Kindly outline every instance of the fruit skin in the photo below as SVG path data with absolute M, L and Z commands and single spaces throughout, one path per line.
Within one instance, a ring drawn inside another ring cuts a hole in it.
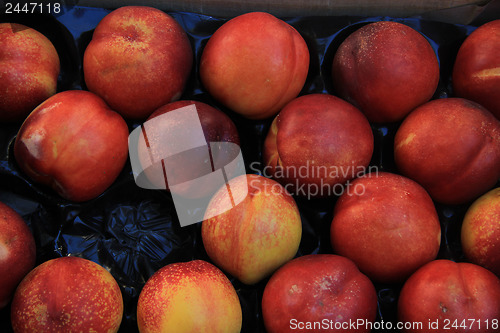
M 432 332 L 441 333 L 453 331 L 454 332 L 488 333 L 498 332 L 500 313 L 500 280 L 491 272 L 479 266 L 468 263 L 458 263 L 448 260 L 443 259 L 430 262 L 419 269 L 406 281 L 401 291 L 398 302 L 398 315 L 400 321 L 412 323 L 421 322 L 423 325 L 421 330 L 413 329 L 402 330 L 406 333 L 421 332 Z M 429 328 L 428 324 L 437 322 L 438 326 Z M 458 324 L 458 329 L 453 328 L 454 323 Z M 462 323 L 467 329 L 460 327 Z M 496 327 L 493 321 L 496 320 Z
M 307 330 L 294 329 L 295 321 L 303 323 L 314 322 L 327 323 L 327 328 L 335 327 L 335 323 L 356 322 L 363 320 L 367 322 L 372 322 L 376 319 L 377 301 L 377 293 L 372 283 L 366 276 L 362 274 L 351 260 L 341 256 L 326 254 L 317 254 L 313 255 L 307 255 L 291 260 L 274 273 L 265 287 L 262 300 L 262 306 L 263 318 L 267 332 L 291 332 L 300 331 L 321 332 L 325 329 Z M 355 330 L 344 329 L 334 330 L 341 332 L 370 332 L 366 325 L 360 325 L 359 329 Z
M 115 332 L 119 329 L 123 312 L 123 302 L 120 288 L 111 274 L 101 266 L 89 260 L 77 257 L 62 257 L 47 261 L 33 269 L 23 280 L 17 289 L 12 302 L 11 315 L 12 326 L 15 332 Z
M 261 12 L 251 12 L 236 17 L 223 24 L 211 37 L 204 48 L 200 62 L 200 77 L 204 86 L 213 97 L 230 109 L 250 119 L 263 119 L 273 116 L 287 103 L 298 95 L 303 87 L 307 77 L 310 57 L 307 45 L 301 35 L 289 24 L 267 13 Z
M 4 203 L 0 202 L 0 273 L 0 304 L 0 309 L 4 308 L 11 300 L 17 286 L 30 270 L 35 266 L 36 254 L 36 244 L 31 231 L 21 216 L 13 209 Z
M 472 262 L 488 269 L 500 277 L 500 186 L 486 193 L 476 200 L 469 208 L 463 220 L 461 232 L 461 240 L 462 248 L 467 258 Z
M 242 324 L 242 312 L 238 296 L 230 281 L 217 267 L 203 260 L 192 260 L 194 261 L 169 264 L 158 271 L 149 279 L 140 294 L 137 309 L 137 318 L 140 333 L 165 332 L 206 332 L 221 333 L 240 332 Z
M 102 99 L 90 92 L 76 90 L 60 92 L 53 96 L 37 107 L 24 122 L 17 135 L 14 145 L 14 156 L 20 168 L 34 181 L 49 186 L 65 199 L 80 202 L 95 198 L 105 191 L 114 181 L 121 171 L 127 159 L 128 153 L 128 127 L 122 117 L 107 106 Z
M 333 60 L 332 69 L 332 76 L 335 89 L 339 96 L 356 106 L 365 114 L 370 122 L 395 122 L 401 120 L 416 107 L 430 100 L 436 90 L 439 80 L 439 64 L 435 53 L 429 42 L 417 31 L 410 27 L 400 23 L 389 21 L 381 21 L 365 25 L 347 37 L 337 50 Z
M 201 198 L 214 193 L 219 188 L 207 180 L 202 186 L 199 182 L 195 185 L 187 182 L 199 177 L 203 176 L 212 171 L 212 162 L 215 170 L 224 168 L 230 177 L 228 163 L 234 160 L 239 149 L 239 136 L 236 126 L 225 113 L 207 104 L 198 101 L 182 100 L 164 105 L 153 112 L 146 122 L 152 122 L 156 134 L 150 135 L 146 128 L 145 132 L 147 136 L 148 147 L 145 140 L 140 140 L 138 146 L 138 157 L 149 181 L 158 188 L 165 188 L 170 191 L 169 185 L 173 185 L 173 179 L 169 177 L 166 185 L 163 168 L 169 168 L 174 174 L 173 178 L 177 179 L 180 183 L 185 182 L 183 186 L 177 183 L 176 194 L 186 197 L 196 196 Z M 223 142 L 234 143 L 230 147 L 217 146 L 221 149 L 213 149 L 208 145 L 212 158 L 207 158 L 206 149 L 183 155 L 177 155 L 173 158 L 166 158 L 160 153 L 165 152 L 162 148 L 155 147 L 168 147 L 172 132 L 179 131 L 176 124 L 168 117 L 164 122 L 161 117 L 167 113 L 193 104 L 196 108 L 206 143 L 217 142 Z M 160 162 L 148 167 L 152 158 Z
M 317 196 L 325 196 L 332 193 L 335 186 L 352 179 L 367 167 L 370 162 L 374 147 L 374 139 L 370 124 L 362 113 L 352 105 L 334 96 L 325 94 L 309 94 L 294 99 L 283 108 L 274 120 L 268 133 L 264 145 L 264 161 L 270 169 L 270 175 L 288 188 L 299 188 L 304 185 L 317 190 Z M 300 177 L 305 173 L 298 170 L 306 170 L 305 177 Z M 303 193 L 298 191 L 289 191 L 293 193 Z M 308 195 L 312 195 L 314 191 L 309 191 Z M 286 172 L 291 169 L 295 172 Z
M 143 6 L 124 6 L 113 11 L 101 20 L 94 31 L 92 39 L 85 51 L 83 63 L 85 82 L 88 89 L 103 98 L 112 109 L 118 111 L 125 119 L 145 119 L 160 106 L 179 99 L 182 94 L 193 65 L 193 52 L 188 38 L 184 30 L 175 19 L 162 11 L 154 8 Z
M 482 105 L 500 119 L 500 100 L 497 95 L 500 88 L 500 46 L 500 19 L 483 24 L 471 33 L 465 40 L 461 46 L 457 54 L 453 69 L 452 78 L 453 89 L 456 96 L 468 99 L 476 102 Z
M 214 263 L 223 270 L 237 278 L 242 282 L 248 285 L 255 284 L 271 274 L 279 267 L 293 258 L 296 254 L 301 240 L 302 228 L 301 220 L 297 206 L 294 200 L 278 182 L 261 176 L 248 174 L 234 178 L 228 182 L 233 197 L 246 196 L 239 204 L 226 212 L 220 210 L 227 199 L 224 191 L 218 191 L 209 203 L 205 216 L 214 216 L 203 221 L 201 232 L 204 246 L 207 253 Z
M 446 98 L 429 102 L 415 109 L 403 122 L 395 135 L 394 150 L 394 155 L 397 167 L 402 174 L 420 183 L 429 193 L 434 200 L 446 204 L 463 204 L 471 201 L 492 188 L 500 177 L 500 121 L 489 112 L 478 104 L 464 99 L 456 98 Z
M 0 23 L 0 122 L 21 122 L 39 104 L 49 97 L 55 94 L 57 89 L 57 81 L 60 69 L 60 63 L 58 54 L 55 48 L 48 38 L 36 30 L 17 23 Z
M 385 172 L 379 172 L 365 175 L 353 181 L 352 186 L 357 190 L 352 193 L 346 192 L 339 199 L 335 205 L 330 237 L 334 253 L 344 256 L 354 261 L 361 271 L 374 281 L 384 283 L 400 283 L 425 263 L 435 259 L 439 250 L 441 238 L 441 229 L 437 213 L 433 203 L 427 192 L 417 183 L 403 176 Z

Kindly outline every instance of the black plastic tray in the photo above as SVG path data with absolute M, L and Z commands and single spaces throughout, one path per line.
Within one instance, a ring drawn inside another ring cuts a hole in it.
M 109 269 L 120 285 L 123 294 L 125 310 L 120 332 L 136 332 L 136 303 L 142 286 L 154 272 L 168 263 L 198 259 L 209 260 L 204 250 L 200 235 L 200 224 L 181 228 L 177 220 L 170 195 L 164 191 L 141 189 L 135 185 L 129 162 L 112 186 L 99 197 L 89 202 L 78 204 L 61 199 L 51 190 L 30 181 L 18 168 L 12 154 L 12 146 L 20 124 L 4 125 L 0 126 L 0 199 L 22 214 L 35 236 L 37 247 L 37 265 L 50 259 L 70 254 L 92 260 Z M 361 26 L 374 21 L 391 20 L 407 24 L 426 36 L 435 50 L 440 62 L 441 79 L 434 98 L 452 97 L 451 72 L 456 52 L 465 38 L 473 31 L 475 27 L 412 19 L 401 19 L 386 17 L 298 17 L 284 19 L 298 30 L 306 40 L 311 54 L 309 75 L 301 94 L 316 93 L 335 93 L 331 80 L 331 63 L 336 49 L 347 36 Z M 8 14 L 0 15 L 0 22 L 18 22 L 39 30 L 52 41 L 59 53 L 62 68 L 58 83 L 58 91 L 73 89 L 85 89 L 82 68 L 83 53 L 92 36 L 93 29 L 102 18 L 112 10 L 71 6 L 63 9 L 62 13 L 49 15 L 31 14 L 24 15 Z M 263 141 L 272 120 L 252 121 L 243 118 L 220 105 L 209 96 L 199 81 L 198 66 L 203 48 L 211 34 L 227 20 L 191 13 L 169 13 L 183 26 L 189 37 L 194 51 L 196 63 L 182 99 L 194 99 L 208 103 L 226 112 L 234 121 L 239 131 L 242 149 L 248 172 L 251 172 L 250 162 L 261 162 Z M 297 256 L 320 253 L 332 253 L 329 237 L 329 230 L 336 197 L 306 201 L 296 197 L 303 223 L 303 237 Z M 450 206 L 436 204 L 442 227 L 442 243 L 439 257 L 460 261 L 464 260 L 459 238 L 461 222 L 468 205 Z M 247 286 L 230 277 L 238 293 L 243 310 L 243 332 L 265 332 L 262 320 L 260 301 L 267 279 L 253 286 Z M 393 158 L 393 139 L 399 123 L 371 125 L 376 141 L 371 165 L 378 166 L 380 171 L 397 172 Z M 377 285 L 378 299 L 378 320 L 395 322 L 397 298 L 401 285 Z M 0 332 L 10 332 L 10 308 L 0 310 Z M 129 122 L 130 131 L 140 123 Z

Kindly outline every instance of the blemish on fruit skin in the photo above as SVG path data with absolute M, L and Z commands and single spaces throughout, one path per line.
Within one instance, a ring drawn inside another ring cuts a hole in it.
M 492 68 L 484 69 L 473 74 L 472 77 L 473 78 L 484 79 L 488 79 L 500 76 L 500 67 L 495 67 L 497 68 Z
M 331 284 L 332 286 L 331 279 L 328 277 L 324 277 L 321 282 L 318 284 L 319 288 L 323 291 L 328 290 L 330 290 Z
M 409 144 L 413 141 L 416 136 L 416 134 L 415 133 L 411 133 L 407 135 L 407 137 L 396 146 L 396 150 L 404 146 Z
M 0 261 L 5 260 L 5 258 L 7 258 L 8 253 L 8 249 L 3 246 L 0 243 Z
M 54 159 L 56 159 L 58 156 L 57 141 L 54 140 L 53 143 L 52 147 L 52 151 Z
M 30 155 L 37 159 L 41 157 L 40 147 L 41 143 L 45 138 L 46 134 L 44 130 L 41 128 L 39 128 L 28 136 L 23 136 L 21 140 L 21 141 L 24 145 L 28 151 Z
M 49 112 L 53 109 L 55 109 L 59 107 L 62 103 L 63 102 L 57 102 L 46 106 L 46 104 L 45 104 L 37 110 L 37 117 L 41 117 L 44 114 Z
M 299 293 L 301 291 L 299 287 L 295 284 L 294 286 L 293 284 L 289 290 L 289 293 L 292 294 Z
M 445 304 L 441 303 L 440 302 L 439 306 L 442 312 L 445 313 L 448 311 L 447 307 L 443 305 Z

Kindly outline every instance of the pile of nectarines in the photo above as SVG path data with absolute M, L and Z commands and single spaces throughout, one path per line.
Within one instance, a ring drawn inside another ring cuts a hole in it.
M 118 332 L 123 319 L 141 332 L 234 332 L 258 330 L 270 332 L 318 331 L 367 332 L 374 330 L 408 332 L 499 332 L 500 324 L 500 19 L 484 24 L 458 42 L 451 60 L 441 55 L 432 39 L 404 20 L 364 20 L 341 31 L 335 26 L 327 43 L 302 25 L 262 12 L 251 12 L 229 19 L 200 18 L 219 23 L 202 33 L 178 18 L 184 18 L 147 6 L 127 6 L 105 12 L 81 48 L 79 85 L 61 86 L 67 60 L 51 40 L 33 28 L 16 23 L 0 23 L 0 124 L 5 130 L 0 158 L 0 182 L 23 185 L 18 189 L 0 188 L 0 206 L 0 309 L 8 311 L 13 332 Z M 134 228 L 112 225 L 116 215 L 111 209 L 92 219 L 95 238 L 68 222 L 87 223 L 80 215 L 113 196 L 112 190 L 140 191 L 131 159 L 137 157 L 151 188 L 162 191 L 173 212 L 175 197 L 199 198 L 209 196 L 199 224 L 186 227 L 193 240 L 190 260 L 179 261 L 153 255 L 157 248 L 182 248 L 173 241 L 167 245 L 158 240 L 139 244 L 149 225 L 139 225 L 140 213 L 126 221 Z M 72 252 L 74 244 L 64 239 L 64 232 L 73 226 L 81 244 L 93 238 L 105 243 L 121 234 L 141 232 L 116 245 L 92 248 L 92 257 Z M 187 107 L 197 111 L 200 133 L 192 133 L 166 116 Z M 184 137 L 201 135 L 208 145 L 182 156 L 171 133 L 182 133 Z M 235 163 L 235 152 L 209 144 L 223 142 L 241 148 L 246 174 L 234 176 L 226 166 Z M 38 230 L 40 219 L 29 214 L 46 205 L 58 220 L 41 222 L 52 225 L 52 240 Z M 142 280 L 131 288 L 123 277 L 131 269 L 141 271 Z M 26 195 L 39 203 L 27 210 L 14 199 Z M 219 170 L 226 184 L 220 187 L 207 176 Z M 141 127 L 143 141 L 131 142 L 130 133 Z M 392 291 L 391 309 L 384 309 L 384 292 Z M 444 60 L 449 62 L 449 77 L 443 77 Z M 132 248 L 127 257 L 118 244 Z M 146 135 L 145 123 L 156 128 Z M 118 256 L 126 265 L 115 268 Z

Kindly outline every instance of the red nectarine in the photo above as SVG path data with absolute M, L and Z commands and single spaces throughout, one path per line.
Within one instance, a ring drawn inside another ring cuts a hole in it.
M 105 269 L 92 261 L 77 257 L 62 257 L 47 261 L 33 269 L 22 281 L 16 291 L 12 302 L 11 313 L 12 326 L 15 332 L 117 332 L 121 323 L 123 311 L 123 302 L 120 288 L 111 274 Z
M 38 105 L 46 99 L 56 93 L 60 64 L 58 53 L 49 39 L 39 32 L 24 25 L 13 23 L 0 23 L 0 121 L 22 121 Z
M 461 231 L 461 240 L 462 248 L 467 258 L 472 262 L 488 269 L 500 277 L 500 188 L 496 188 L 483 195 L 475 201 L 469 208 L 463 220 Z
M 398 315 L 400 321 L 410 323 L 421 323 L 420 328 L 416 325 L 408 325 L 409 329 L 403 330 L 404 333 L 429 332 L 443 333 L 447 332 L 468 333 L 490 333 L 499 332 L 500 326 L 500 279 L 489 271 L 479 266 L 468 263 L 458 263 L 448 260 L 435 260 L 425 265 L 415 272 L 405 283 L 401 291 L 398 302 Z
M 403 122 L 397 131 L 394 144 L 394 155 L 397 166 L 402 174 L 420 183 L 436 201 L 447 204 L 462 204 L 473 200 L 493 187 L 500 177 L 500 121 L 477 103 L 459 98 L 445 98 L 429 102 L 415 109 Z
M 362 274 L 351 260 L 341 256 L 324 254 L 308 255 L 291 260 L 274 273 L 265 287 L 262 299 L 262 306 L 263 318 L 267 332 L 271 333 L 300 332 L 320 332 L 325 331 L 366 333 L 370 331 L 369 326 L 375 319 L 377 307 L 377 295 L 374 287 L 369 278 Z M 354 323 L 355 329 L 351 329 Z
M 92 199 L 103 193 L 115 180 L 125 165 L 128 154 L 128 126 L 120 115 L 109 108 L 101 98 L 91 92 L 74 90 L 62 92 L 53 96 L 37 107 L 24 122 L 19 131 L 14 144 L 14 156 L 21 169 L 34 181 L 49 186 L 64 198 L 74 201 L 84 201 Z
M 344 193 L 335 204 L 333 220 L 331 226 L 331 240 L 334 252 L 350 259 L 356 263 L 360 270 L 374 281 L 385 283 L 398 283 L 403 281 L 418 268 L 424 264 L 436 258 L 440 247 L 441 237 L 441 229 L 439 219 L 433 202 L 427 192 L 417 183 L 405 177 L 396 174 L 380 172 L 375 174 L 371 173 L 354 180 L 352 186 L 363 189 L 362 193 L 354 194 Z
M 270 176 L 284 185 L 290 193 L 310 197 L 331 195 L 341 193 L 346 182 L 364 173 L 371 159 L 374 147 L 374 139 L 370 125 L 366 118 L 357 108 L 335 96 L 324 94 L 309 94 L 294 99 L 283 108 L 274 120 L 264 143 L 264 160 L 266 164 L 265 175 Z
M 200 63 L 200 77 L 205 87 L 211 95 L 227 107 L 234 111 L 252 119 L 260 119 L 267 118 L 275 114 L 287 103 L 299 94 L 306 80 L 309 68 L 309 53 L 307 45 L 302 37 L 292 26 L 268 13 L 260 12 L 251 12 L 236 17 L 223 24 L 210 38 L 203 51 Z
M 176 195 L 201 198 L 216 192 L 220 186 L 211 183 L 208 178 L 194 184 L 190 181 L 206 175 L 218 169 L 226 167 L 236 156 L 236 149 L 239 153 L 239 136 L 236 127 L 230 118 L 223 112 L 207 104 L 197 101 L 182 100 L 167 104 L 159 108 L 147 119 L 142 132 L 146 140 L 140 140 L 137 147 L 139 160 L 144 170 L 145 175 L 154 187 L 162 189 L 175 185 L 175 191 Z M 186 138 L 177 137 L 172 133 L 189 135 L 189 140 L 195 136 L 193 132 L 198 128 L 193 124 L 184 124 L 182 116 L 175 116 L 175 120 L 162 116 L 187 106 L 194 106 L 203 132 L 203 145 L 171 156 L 160 156 L 176 149 L 176 142 L 180 145 L 180 141 L 186 141 Z M 222 143 L 233 143 L 227 147 L 220 144 L 215 145 L 217 149 L 209 143 Z
M 373 122 L 393 122 L 401 120 L 416 107 L 430 100 L 436 90 L 440 76 L 438 59 L 432 47 L 425 37 L 411 27 L 401 23 L 390 21 L 380 21 L 365 25 L 347 37 L 337 50 L 333 60 L 332 71 L 334 86 L 339 96 L 352 103 L 365 113 L 368 119 Z
M 500 119 L 500 99 L 498 95 L 500 88 L 500 19 L 482 25 L 469 35 L 460 47 L 454 64 L 452 77 L 453 89 L 456 96 L 472 100 L 482 105 Z
M 0 273 L 0 309 L 6 306 L 10 301 L 18 284 L 35 265 L 36 253 L 36 246 L 34 238 L 30 230 L 21 216 L 13 209 L 0 201 Z
M 101 97 L 115 110 L 127 119 L 145 119 L 156 109 L 165 104 L 176 100 L 181 97 L 192 67 L 193 55 L 189 40 L 184 30 L 174 18 L 159 9 L 143 6 L 124 6 L 113 11 L 101 20 L 94 31 L 92 39 L 85 51 L 83 62 L 84 75 L 87 88 Z

